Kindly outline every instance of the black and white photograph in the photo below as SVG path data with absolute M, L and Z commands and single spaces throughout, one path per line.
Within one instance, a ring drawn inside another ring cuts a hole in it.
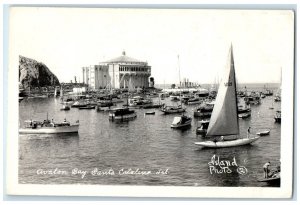
M 9 81 L 8 122 L 7 148 L 8 152 L 7 185 L 9 194 L 20 195 L 118 196 L 173 197 L 288 198 L 292 195 L 293 167 L 293 132 L 294 26 L 294 14 L 293 10 L 200 9 L 95 8 L 31 6 L 10 6 L 9 11 Z

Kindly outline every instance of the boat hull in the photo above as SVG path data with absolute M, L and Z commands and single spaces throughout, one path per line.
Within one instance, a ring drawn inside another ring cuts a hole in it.
M 201 135 L 205 135 L 207 133 L 207 129 L 201 129 L 197 128 L 196 130 L 196 134 Z
M 280 177 L 273 177 L 269 178 L 266 178 L 258 179 L 258 182 L 265 182 L 271 185 L 280 185 Z
M 184 128 L 190 126 L 191 126 L 191 124 L 192 120 L 187 121 L 186 123 L 182 124 L 171 124 L 171 128 L 175 128 L 179 129 L 180 128 Z
M 270 134 L 270 131 L 264 131 L 262 132 L 255 133 L 260 136 L 265 136 Z
M 248 138 L 232 140 L 230 141 L 220 141 L 216 142 L 212 141 L 196 142 L 195 141 L 195 145 L 202 146 L 202 147 L 217 148 L 221 148 L 232 147 L 246 145 L 250 144 L 254 142 L 260 138 L 259 136 L 256 137 Z
M 79 107 L 79 109 L 95 109 L 95 106 L 87 106 L 85 107 Z
M 79 124 L 77 125 L 64 126 L 58 127 L 48 127 L 34 128 L 36 129 L 30 128 L 25 128 L 19 129 L 19 133 L 22 134 L 47 134 L 64 133 L 77 133 L 79 129 Z
M 188 101 L 187 104 L 190 105 L 199 104 L 203 102 L 199 100 L 200 101 Z
M 165 114 L 170 114 L 177 113 L 181 113 L 185 112 L 185 109 L 181 108 L 182 109 L 176 109 L 170 110 L 172 109 L 168 110 L 160 110 Z
M 135 119 L 137 116 L 137 114 L 136 113 L 132 113 L 132 114 L 117 116 L 116 116 L 113 114 L 109 114 L 109 120 L 114 121 L 114 120 L 119 121 L 123 121 Z
M 276 123 L 281 123 L 281 118 L 277 118 L 275 117 L 274 119 Z
M 211 117 L 211 113 L 213 112 L 201 112 L 195 111 L 194 113 L 194 117 L 200 117 L 204 118 L 207 117 Z
M 238 114 L 238 117 L 243 119 L 248 118 L 252 115 L 249 113 L 241 113 L 243 114 Z

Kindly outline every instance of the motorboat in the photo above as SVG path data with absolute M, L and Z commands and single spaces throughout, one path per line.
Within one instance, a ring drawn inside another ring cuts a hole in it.
M 46 134 L 65 133 L 77 133 L 79 129 L 79 121 L 78 121 L 74 124 L 72 124 L 65 119 L 64 122 L 58 123 L 57 123 L 52 120 L 51 121 L 47 119 L 47 120 L 42 121 L 32 120 L 26 120 L 25 122 L 25 126 L 26 127 L 19 129 L 19 133 L 22 134 Z
M 144 114 L 147 115 L 155 115 L 155 111 L 148 111 Z
M 201 99 L 198 97 L 193 97 L 191 98 L 186 101 L 185 100 L 185 104 L 190 105 L 198 104 L 202 103 L 202 99 Z
M 124 105 L 124 106 L 132 108 L 142 108 L 143 106 L 150 105 L 152 104 L 152 100 L 150 99 L 143 99 L 145 98 L 138 96 L 134 96 L 136 97 L 131 98 L 128 100 L 128 104 Z
M 203 120 L 198 122 L 198 127 L 196 129 L 196 134 L 201 135 L 205 135 L 207 131 L 209 124 L 209 120 Z
M 274 99 L 275 102 L 280 102 L 281 101 L 281 97 L 279 96 L 275 96 Z
M 281 123 L 281 111 L 279 110 L 277 111 L 276 112 L 274 118 L 276 123 Z
M 95 109 L 96 106 L 92 105 L 88 105 L 84 106 L 78 108 L 80 109 Z
M 161 109 L 161 111 L 165 114 L 181 113 L 185 112 L 185 108 L 184 108 L 180 105 L 176 106 L 163 106 Z
M 179 101 L 180 99 L 180 95 L 173 95 L 175 94 L 171 95 L 170 96 L 171 101 Z
M 152 104 L 147 104 L 142 106 L 143 109 L 159 108 L 160 108 L 165 104 L 160 104 L 150 103 Z
M 251 94 L 253 95 L 248 96 L 247 95 L 244 99 L 247 104 L 253 105 L 257 105 L 261 104 L 261 100 L 260 96 L 256 94 Z
M 213 110 L 214 104 L 214 102 L 205 102 L 199 106 L 194 112 L 194 117 L 199 117 L 206 118 L 211 116 Z
M 181 116 L 174 117 L 174 119 L 171 125 L 171 128 L 177 128 L 177 129 L 181 128 L 185 128 L 186 127 L 191 126 L 192 118 L 188 116 L 183 115 Z
M 131 120 L 136 118 L 137 116 L 136 112 L 133 110 L 128 109 L 130 108 L 114 108 L 116 109 L 112 109 L 109 113 L 109 120 L 113 121 L 117 120 L 115 121 L 126 121 Z
M 238 114 L 238 117 L 244 119 L 249 118 L 251 116 L 251 112 L 248 112 L 244 113 Z

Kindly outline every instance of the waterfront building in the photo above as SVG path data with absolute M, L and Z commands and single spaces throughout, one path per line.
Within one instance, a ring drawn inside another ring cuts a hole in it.
M 141 88 L 148 88 L 150 83 L 154 87 L 154 79 L 151 78 L 151 82 L 149 82 L 149 78 L 151 75 L 151 66 L 149 66 L 147 62 L 141 61 L 127 56 L 124 50 L 122 55 L 116 58 L 104 62 L 100 62 L 99 65 L 95 65 L 82 68 L 83 83 L 88 84 L 91 89 L 111 88 L 114 89 L 126 88 L 130 89 Z

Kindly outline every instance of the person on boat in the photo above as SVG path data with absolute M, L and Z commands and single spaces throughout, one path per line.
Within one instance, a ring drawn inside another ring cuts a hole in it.
M 54 123 L 52 118 L 50 125 L 52 127 L 54 127 Z
M 269 168 L 271 164 L 272 163 L 268 162 L 263 166 L 264 172 L 264 178 L 268 178 L 268 176 L 270 169 Z
M 220 141 L 224 141 L 224 136 L 221 136 L 220 139 Z
M 251 137 L 250 136 L 250 131 L 251 127 L 249 127 L 247 131 L 247 138 Z

